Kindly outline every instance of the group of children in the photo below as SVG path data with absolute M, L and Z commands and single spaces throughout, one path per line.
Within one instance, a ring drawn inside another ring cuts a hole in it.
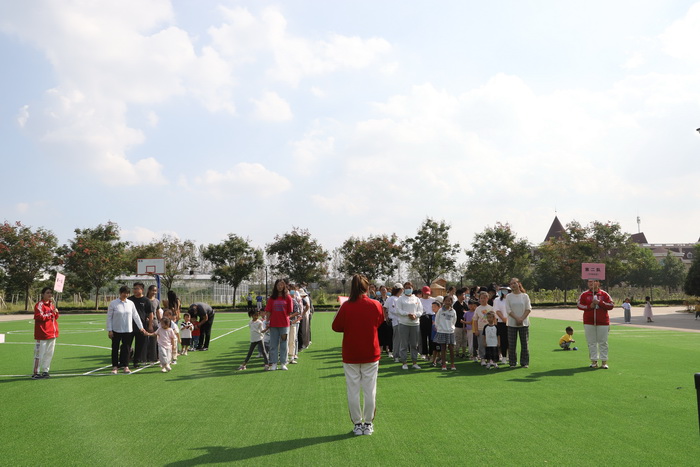
M 178 355 L 187 355 L 189 350 L 193 350 L 197 347 L 200 333 L 197 320 L 188 313 L 184 313 L 182 323 L 178 325 L 178 321 L 174 317 L 173 310 L 168 309 L 162 312 L 162 316 L 156 316 L 157 329 L 153 332 L 147 332 L 146 335 L 156 337 L 158 346 L 158 357 L 162 373 L 172 371 L 171 364 L 177 364 L 177 359 Z M 178 343 L 181 349 L 178 352 Z M 161 315 L 160 310 L 157 315 Z

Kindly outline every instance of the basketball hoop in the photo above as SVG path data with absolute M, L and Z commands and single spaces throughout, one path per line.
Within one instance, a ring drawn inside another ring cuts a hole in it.
M 142 258 L 137 260 L 137 276 L 143 275 L 148 276 L 160 275 L 165 274 L 165 262 L 164 258 Z

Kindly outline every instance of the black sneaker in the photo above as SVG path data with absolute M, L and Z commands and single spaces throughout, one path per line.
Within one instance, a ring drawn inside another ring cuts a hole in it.
M 33 374 L 31 378 L 34 379 L 43 379 L 43 376 L 41 374 L 35 373 L 37 374 Z
M 42 378 L 50 378 L 50 376 L 48 372 L 43 372 L 41 375 Z
M 357 423 L 359 424 L 355 424 L 353 430 L 353 434 L 357 436 L 360 436 L 364 434 L 364 427 L 362 423 Z

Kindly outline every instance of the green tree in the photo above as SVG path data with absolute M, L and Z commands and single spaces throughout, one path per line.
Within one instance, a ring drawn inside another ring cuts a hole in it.
M 295 282 L 316 282 L 327 275 L 327 266 L 329 259 L 329 254 L 311 235 L 308 230 L 294 227 L 291 232 L 275 236 L 274 241 L 266 246 L 267 255 L 273 256 L 272 269 L 277 274 L 288 277 Z
M 482 233 L 476 234 L 470 248 L 466 250 L 467 260 L 466 276 L 478 284 L 484 285 L 494 282 L 505 285 L 511 277 L 518 277 L 526 284 L 531 274 L 531 249 L 527 239 L 518 239 L 515 233 L 508 224 L 497 223 L 494 227 L 486 227 Z
M 205 259 L 213 264 L 212 279 L 218 283 L 227 284 L 233 287 L 233 303 L 234 309 L 237 295 L 237 289 L 243 281 L 253 274 L 255 270 L 263 266 L 263 250 L 252 247 L 248 240 L 242 238 L 234 234 L 229 234 L 227 239 L 219 244 L 209 244 L 204 251 L 203 255 Z
M 18 222 L 11 224 L 6 221 L 0 227 L 0 266 L 4 271 L 6 284 L 10 289 L 22 291 L 25 296 L 25 310 L 28 310 L 29 304 L 30 289 L 33 283 L 40 278 L 43 273 L 48 272 L 54 262 L 57 245 L 57 238 L 52 232 L 42 228 L 34 230 Z
M 649 288 L 655 284 L 659 284 L 661 267 L 650 249 L 639 246 L 636 246 L 629 258 L 629 269 L 627 277 L 627 282 L 631 285 L 636 287 Z M 607 266 L 606 273 L 607 275 Z
M 75 238 L 62 248 L 61 252 L 64 257 L 64 268 L 70 275 L 71 280 L 75 281 L 77 286 L 86 291 L 95 290 L 95 309 L 98 309 L 100 289 L 121 274 L 133 269 L 127 262 L 125 253 L 128 243 L 120 240 L 120 231 L 117 223 L 109 222 L 91 229 L 75 229 Z
M 416 236 L 406 239 L 403 244 L 404 253 L 403 258 L 428 286 L 441 275 L 454 269 L 456 262 L 456 256 L 460 248 L 458 243 L 450 244 L 449 233 L 451 227 L 444 220 L 439 222 L 427 217 L 418 230 Z
M 610 287 L 621 284 L 626 278 L 628 274 L 630 266 L 630 258 L 635 256 L 638 246 L 632 239 L 630 234 L 623 232 L 619 223 L 613 222 L 602 223 L 595 220 L 589 227 L 590 237 L 595 247 L 595 252 L 591 262 L 596 262 L 605 263 L 606 267 L 606 285 Z
M 397 270 L 397 261 L 402 252 L 397 236 L 393 234 L 390 236 L 386 235 L 370 236 L 366 239 L 351 237 L 344 242 L 340 249 L 342 260 L 339 270 L 346 275 L 363 274 L 372 281 L 377 279 L 390 277 Z
M 537 249 L 534 256 L 535 271 L 534 272 L 538 287 L 548 289 L 560 289 L 564 291 L 564 302 L 567 303 L 568 290 L 577 288 L 581 280 L 581 264 L 585 262 L 595 262 L 591 259 L 596 257 L 597 248 L 590 234 L 590 228 L 584 227 L 575 220 L 567 224 L 560 237 L 551 239 L 541 244 Z
M 693 259 L 689 270 L 685 278 L 684 291 L 687 295 L 700 296 L 700 243 L 694 246 Z
M 674 255 L 669 251 L 666 257 L 661 260 L 657 284 L 666 287 L 670 290 L 682 287 L 685 281 L 686 273 L 686 268 L 681 259 Z

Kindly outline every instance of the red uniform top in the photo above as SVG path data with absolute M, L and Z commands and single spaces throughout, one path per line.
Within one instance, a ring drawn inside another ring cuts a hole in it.
M 610 323 L 608 311 L 614 309 L 614 304 L 609 294 L 604 291 L 599 289 L 595 294 L 599 301 L 597 308 L 596 310 L 592 304 L 594 293 L 589 290 L 581 294 L 578 301 L 578 308 L 584 311 L 583 316 L 583 323 L 589 325 L 609 325 Z
M 269 323 L 269 327 L 290 327 L 290 322 L 289 315 L 293 314 L 294 307 L 293 298 L 289 295 L 288 295 L 274 299 L 268 299 L 265 310 L 266 312 L 270 312 Z
M 332 324 L 332 330 L 343 333 L 342 350 L 342 358 L 344 363 L 355 364 L 377 362 L 381 356 L 381 350 L 379 344 L 377 330 L 384 320 L 384 316 L 380 302 L 371 299 L 362 294 L 359 299 L 353 302 L 347 301 L 341 306 Z
M 35 325 L 34 338 L 37 340 L 44 340 L 58 338 L 59 332 L 57 321 L 59 314 L 53 302 L 40 301 L 35 305 L 34 312 Z

